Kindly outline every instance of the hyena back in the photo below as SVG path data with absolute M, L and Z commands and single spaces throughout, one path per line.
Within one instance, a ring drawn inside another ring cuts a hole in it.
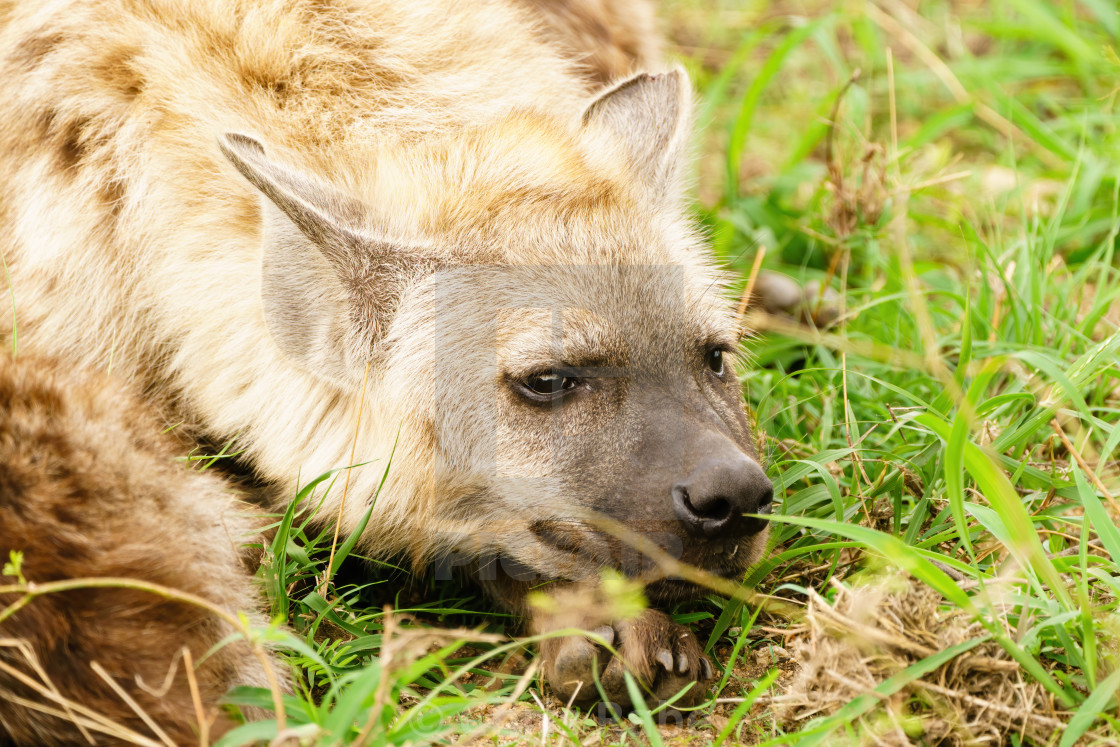
M 640 73 L 595 92 L 596 79 L 618 71 L 621 58 L 587 56 L 588 34 L 564 32 L 565 9 L 623 7 L 622 3 L 565 2 L 541 16 L 540 3 L 359 0 L 337 4 L 235 0 L 78 0 L 11 4 L 0 11 L 4 110 L 0 117 L 1 248 L 12 274 L 21 346 L 92 366 L 112 365 L 205 437 L 237 440 L 260 477 L 279 484 L 353 463 L 347 501 L 332 493 L 322 510 L 349 529 L 374 510 L 362 539 L 367 552 L 474 569 L 496 597 L 518 610 L 535 583 L 592 579 L 607 565 L 643 578 L 651 569 L 601 522 L 616 520 L 685 560 L 726 576 L 737 576 L 762 551 L 772 490 L 759 464 L 732 363 L 740 331 L 682 199 L 691 102 L 684 72 Z M 711 674 L 698 646 L 658 612 L 616 630 L 626 663 L 659 695 Z M 545 648 L 546 672 L 561 695 L 577 692 L 590 667 L 588 651 L 560 641 Z M 695 591 L 663 578 L 649 588 L 656 601 Z M 652 42 L 621 59 L 656 55 Z M 638 37 L 647 24 L 638 17 L 629 30 Z
M 0 553 L 6 563 L 12 550 L 24 553 L 20 572 L 28 582 L 40 585 L 66 580 L 115 578 L 148 583 L 200 598 L 232 615 L 247 611 L 260 623 L 255 608 L 260 604 L 240 549 L 257 531 L 220 479 L 173 462 L 179 444 L 163 434 L 150 410 L 106 376 L 74 373 L 70 368 L 34 359 L 15 359 L 0 353 Z M 42 595 L 0 623 L 0 743 L 39 745 L 113 741 L 141 743 L 159 735 L 94 669 L 98 667 L 176 744 L 196 742 L 199 728 L 182 652 L 187 649 L 198 666 L 194 673 L 200 703 L 215 735 L 233 724 L 217 711 L 218 702 L 232 685 L 268 685 L 267 671 L 245 642 L 235 641 L 205 656 L 236 628 L 204 608 L 135 588 L 85 587 Z M 22 598 L 19 592 L 0 595 L 0 611 Z M 272 663 L 275 682 L 287 681 L 279 662 Z M 18 579 L 9 575 L 0 584 L 13 584 Z

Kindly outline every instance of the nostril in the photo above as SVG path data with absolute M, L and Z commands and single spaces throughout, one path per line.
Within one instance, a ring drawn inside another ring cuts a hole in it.
M 709 496 L 692 493 L 683 485 L 678 485 L 672 490 L 673 503 L 677 515 L 690 533 L 698 536 L 711 537 L 721 532 L 733 522 L 735 511 L 732 501 L 719 495 Z
M 773 496 L 773 488 L 770 484 L 759 497 L 757 509 L 755 513 L 762 514 L 769 514 L 772 512 Z
M 752 535 L 764 530 L 768 514 L 773 513 L 774 487 L 758 463 L 744 454 L 739 454 L 733 458 L 710 458 L 696 465 L 686 479 L 676 484 L 671 491 L 674 511 L 690 535 L 706 538 Z
M 720 523 L 724 522 L 731 518 L 732 511 L 732 507 L 730 502 L 723 498 L 716 498 L 705 503 L 703 507 L 698 508 L 692 502 L 690 497 L 686 495 L 685 499 L 689 507 L 695 516 L 707 522 Z

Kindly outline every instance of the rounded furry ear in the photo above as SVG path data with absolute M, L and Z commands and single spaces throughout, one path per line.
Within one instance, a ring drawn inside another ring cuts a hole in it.
M 370 235 L 363 229 L 366 207 L 323 182 L 270 159 L 260 141 L 244 134 L 228 133 L 219 137 L 219 146 L 226 157 L 264 197 L 263 224 L 262 300 L 266 322 L 274 340 L 284 353 L 321 378 L 348 386 L 360 380 L 362 363 L 372 357 L 375 346 L 387 328 L 406 282 L 431 264 L 422 254 Z
M 679 67 L 671 71 L 659 74 L 640 73 L 606 90 L 585 110 L 582 118 L 583 126 L 605 130 L 614 142 L 623 148 L 636 175 L 655 194 L 667 200 L 677 199 L 681 188 L 680 182 L 688 149 L 691 126 L 692 105 L 690 82 L 684 70 Z

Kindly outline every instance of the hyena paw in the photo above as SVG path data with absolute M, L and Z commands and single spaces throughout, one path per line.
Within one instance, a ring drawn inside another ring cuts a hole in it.
M 600 694 L 594 683 L 596 672 L 607 700 L 625 707 L 633 704 L 623 674 L 629 670 L 648 702 L 654 703 L 668 699 L 690 685 L 689 690 L 673 703 L 684 707 L 697 705 L 704 700 L 708 684 L 714 677 L 714 669 L 693 633 L 689 629 L 674 622 L 663 612 L 647 610 L 638 617 L 591 631 L 606 640 L 617 653 L 612 652 L 583 636 L 574 636 L 545 640 L 541 646 L 545 677 L 559 699 L 582 704 L 599 700 Z

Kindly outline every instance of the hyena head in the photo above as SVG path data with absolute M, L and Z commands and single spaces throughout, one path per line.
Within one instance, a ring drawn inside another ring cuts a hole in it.
M 734 368 L 740 329 L 683 206 L 680 172 L 689 136 L 690 89 L 682 71 L 633 77 L 603 94 L 570 122 L 526 112 L 450 135 L 371 147 L 347 177 L 336 167 L 331 181 L 347 183 L 345 192 L 272 161 L 258 142 L 241 134 L 222 137 L 224 154 L 266 196 L 263 298 L 268 327 L 280 347 L 298 364 L 353 393 L 369 360 L 379 431 L 399 440 L 397 463 L 412 495 L 398 500 L 413 507 L 413 554 L 471 566 L 484 576 L 497 570 L 518 581 L 587 577 L 608 566 L 645 577 L 652 567 L 632 545 L 634 532 L 684 561 L 727 576 L 741 573 L 763 550 L 772 491 L 757 454 Z M 677 581 L 662 578 L 650 588 L 656 596 L 679 595 L 692 589 Z

